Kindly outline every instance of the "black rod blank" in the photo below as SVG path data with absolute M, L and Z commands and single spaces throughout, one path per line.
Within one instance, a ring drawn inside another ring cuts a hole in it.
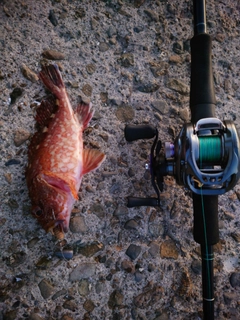
M 213 262 L 214 258 L 213 249 L 212 245 L 208 246 L 203 245 L 202 247 L 201 245 L 202 263 L 202 276 L 203 298 L 203 306 L 204 320 L 213 320 L 214 318 L 214 292 L 213 287 L 214 289 L 213 282 Z
M 197 35 L 202 33 L 206 33 L 207 29 L 206 26 L 206 11 L 205 0 L 194 0 L 193 2 L 194 20 L 194 35 Z
M 211 37 L 206 32 L 206 11 L 205 0 L 193 0 L 194 20 L 194 36 L 191 41 L 191 79 L 190 98 L 191 122 L 194 124 L 199 120 L 203 118 L 215 117 L 215 106 L 216 102 L 213 77 L 211 55 Z M 214 320 L 214 298 L 213 275 L 213 250 L 212 245 L 219 241 L 218 214 L 218 196 L 204 196 L 193 194 L 194 228 L 194 238 L 196 242 L 201 244 L 202 264 L 202 278 L 203 300 L 203 308 L 204 320 Z

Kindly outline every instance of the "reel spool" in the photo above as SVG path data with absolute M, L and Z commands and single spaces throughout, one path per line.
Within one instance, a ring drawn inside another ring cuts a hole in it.
M 128 207 L 147 205 L 160 205 L 160 191 L 163 191 L 163 177 L 167 175 L 174 176 L 178 184 L 184 186 L 196 194 L 207 195 L 220 195 L 232 189 L 236 184 L 240 176 L 240 144 L 238 135 L 234 124 L 230 121 L 221 121 L 216 118 L 205 118 L 198 121 L 195 125 L 188 123 L 184 125 L 174 143 L 166 142 L 163 148 L 161 141 L 158 140 L 158 130 L 149 125 L 133 126 L 128 124 L 125 128 L 125 137 L 127 141 L 133 141 L 139 139 L 149 139 L 155 137 L 151 150 L 149 167 L 152 179 L 152 184 L 157 194 L 157 198 L 142 198 L 128 197 Z

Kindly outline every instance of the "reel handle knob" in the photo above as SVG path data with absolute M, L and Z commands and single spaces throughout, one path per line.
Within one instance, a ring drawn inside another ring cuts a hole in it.
M 150 125 L 126 125 L 125 129 L 124 130 L 125 139 L 129 142 L 140 139 L 150 139 L 154 137 L 157 133 L 157 129 L 154 127 Z
M 146 198 L 132 197 L 128 197 L 127 207 L 129 208 L 133 207 L 144 206 L 159 206 L 159 199 L 157 198 Z

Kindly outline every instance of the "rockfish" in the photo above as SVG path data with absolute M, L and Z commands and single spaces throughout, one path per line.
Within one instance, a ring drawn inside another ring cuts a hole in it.
M 105 157 L 103 153 L 97 150 L 83 149 L 83 142 L 82 133 L 87 126 L 93 115 L 90 102 L 89 104 L 82 102 L 73 111 L 59 69 L 55 64 L 42 67 L 39 77 L 43 83 L 53 95 L 42 101 L 36 112 L 36 120 L 38 129 L 31 140 L 28 151 L 28 166 L 26 170 L 26 178 L 32 205 L 32 213 L 46 232 L 51 232 L 60 240 L 64 239 L 64 234 L 68 231 L 71 212 L 75 201 L 78 199 L 78 193 L 83 175 L 99 167 Z

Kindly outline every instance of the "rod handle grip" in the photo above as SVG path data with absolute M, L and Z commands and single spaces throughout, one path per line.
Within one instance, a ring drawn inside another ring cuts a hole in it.
M 125 139 L 129 142 L 140 139 L 149 139 L 153 138 L 156 134 L 157 133 L 157 129 L 154 127 L 150 125 L 126 125 L 125 129 L 124 130 Z
M 157 198 L 146 198 L 132 197 L 128 197 L 127 200 L 128 200 L 127 205 L 127 207 L 132 208 L 130 207 L 147 206 L 159 206 L 159 199 Z
M 195 123 L 202 118 L 215 117 L 215 111 L 216 99 L 215 94 L 213 73 L 212 66 L 212 58 L 211 45 L 212 43 L 210 35 L 206 34 L 199 34 L 194 36 L 191 40 L 191 81 L 190 98 L 191 120 L 192 123 Z

